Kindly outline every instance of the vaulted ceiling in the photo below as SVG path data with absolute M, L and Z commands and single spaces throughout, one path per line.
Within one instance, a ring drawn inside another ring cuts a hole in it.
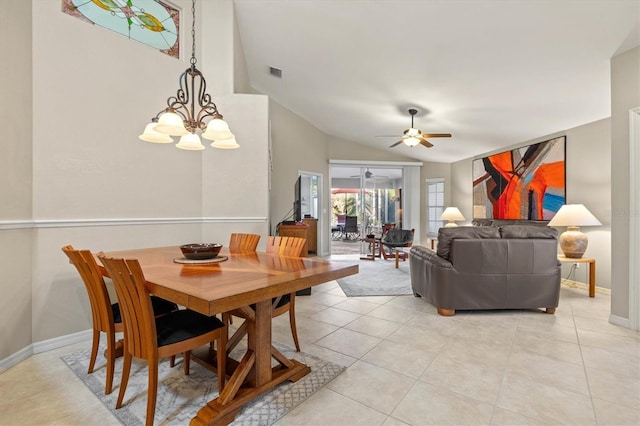
M 330 135 L 425 161 L 453 162 L 594 121 L 610 116 L 610 58 L 640 44 L 640 0 L 249 0 L 233 0 L 251 85 Z M 412 123 L 408 108 L 419 109 L 413 124 L 426 133 L 452 133 L 452 138 L 429 139 L 433 148 L 400 146 L 388 149 Z M 280 79 L 270 74 L 270 67 L 282 70 Z

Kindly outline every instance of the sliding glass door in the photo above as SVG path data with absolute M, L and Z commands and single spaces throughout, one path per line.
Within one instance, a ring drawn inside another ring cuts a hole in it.
M 403 167 L 393 167 L 357 165 L 331 165 L 331 215 L 332 241 L 338 241 L 351 240 L 364 237 L 368 234 L 379 234 L 384 223 L 395 223 L 400 226 L 402 219 L 401 200 L 403 177 Z M 357 233 L 343 232 L 343 223 L 346 216 L 357 217 Z

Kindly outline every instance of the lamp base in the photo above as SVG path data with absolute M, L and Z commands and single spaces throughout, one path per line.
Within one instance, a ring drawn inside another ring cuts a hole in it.
M 450 221 L 448 222 L 443 226 L 446 228 L 452 227 L 456 227 L 458 226 L 454 221 Z
M 559 236 L 560 247 L 566 258 L 582 258 L 588 245 L 588 238 L 585 234 L 581 232 L 577 226 L 569 226 L 566 231 Z

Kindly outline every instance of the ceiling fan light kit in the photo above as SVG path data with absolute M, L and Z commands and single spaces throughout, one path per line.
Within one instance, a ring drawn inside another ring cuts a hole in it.
M 424 134 L 421 130 L 414 127 L 414 116 L 418 113 L 417 109 L 411 108 L 408 111 L 411 116 L 411 127 L 403 132 L 404 136 L 397 142 L 391 145 L 390 144 L 390 149 L 403 143 L 409 147 L 413 147 L 417 145 L 422 145 L 428 148 L 432 147 L 434 145 L 426 139 L 427 137 L 431 138 L 442 137 L 451 137 L 451 134 L 445 133 L 435 134 Z

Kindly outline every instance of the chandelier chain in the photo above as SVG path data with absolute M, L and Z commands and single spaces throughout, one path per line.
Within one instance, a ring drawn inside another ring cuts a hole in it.
M 192 28 L 191 32 L 192 38 L 192 54 L 190 62 L 194 68 L 197 61 L 195 55 L 196 46 L 195 37 L 195 19 L 196 21 L 195 14 L 195 0 L 193 0 L 192 3 Z

